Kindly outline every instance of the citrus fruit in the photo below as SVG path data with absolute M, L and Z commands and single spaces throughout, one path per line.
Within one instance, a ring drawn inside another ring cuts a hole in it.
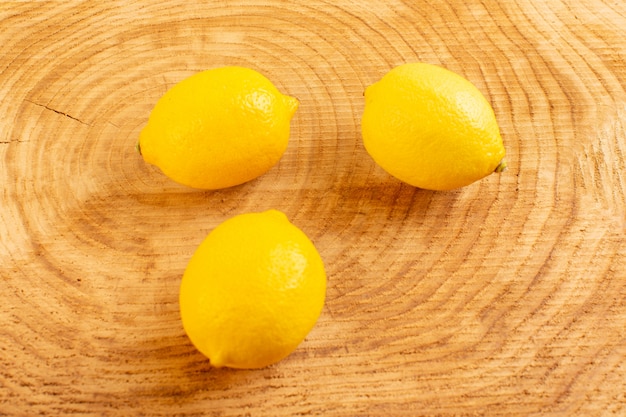
M 262 175 L 277 163 L 287 148 L 290 132 L 290 122 L 299 104 L 297 99 L 283 94 L 263 75 L 249 68 L 227 66 L 208 70 L 194 74 L 175 85 L 160 98 L 154 107 L 147 123 L 140 133 L 137 148 L 146 162 L 158 166 L 165 175 L 182 184 L 199 189 L 219 189 L 241 184 Z
M 290 222 L 281 211 L 270 210 L 260 213 L 245 213 L 228 219 L 212 230 L 193 255 L 185 271 L 181 282 L 179 298 L 181 318 L 185 331 L 196 348 L 210 359 L 210 363 L 215 367 L 250 368 L 261 368 L 279 361 L 294 351 L 314 326 L 323 308 L 326 288 L 326 276 L 322 259 L 313 244 L 301 230 Z
M 501 172 L 506 166 L 504 161 L 505 151 L 493 109 L 483 95 L 471 82 L 459 75 L 442 67 L 425 63 L 407 63 L 392 69 L 377 82 L 366 88 L 365 95 L 365 107 L 362 117 L 362 137 L 365 148 L 377 164 L 394 177 L 416 187 L 434 190 L 447 190 L 466 186 L 494 172 Z

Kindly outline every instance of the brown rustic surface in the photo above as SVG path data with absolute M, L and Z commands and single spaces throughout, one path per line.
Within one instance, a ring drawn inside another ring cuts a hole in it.
M 349 1 L 215 0 L 211 1 L 132 1 L 0 2 L 0 415 L 296 416 L 626 415 L 626 8 L 622 0 L 433 0 Z M 248 371 L 215 369 L 189 344 L 179 321 L 177 298 L 180 276 L 195 247 L 215 225 L 234 214 L 277 207 L 312 238 L 326 262 L 329 282 L 326 306 L 317 325 L 293 356 L 267 369 Z M 144 164 L 133 147 L 155 101 L 172 85 L 197 71 L 229 64 L 248 66 L 264 73 L 284 92 L 300 99 L 288 150 L 277 167 L 255 181 L 224 191 L 198 192 L 173 184 L 155 169 Z M 471 79 L 493 104 L 505 140 L 510 170 L 454 192 L 428 192 L 401 184 L 374 165 L 359 140 L 364 88 L 397 64 L 418 60 L 441 64 Z

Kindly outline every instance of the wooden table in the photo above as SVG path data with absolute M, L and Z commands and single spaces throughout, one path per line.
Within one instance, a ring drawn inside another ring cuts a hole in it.
M 453 416 L 626 415 L 626 3 L 620 0 L 410 0 L 373 1 L 343 0 L 82 1 L 20 2 L 0 1 L 0 415 L 291 416 Z M 290 357 L 267 369 L 244 371 L 214 368 L 192 347 L 180 324 L 177 296 L 181 275 L 196 246 L 216 224 L 236 214 L 270 208 L 280 209 L 314 241 L 326 264 L 329 280 L 326 304 L 317 326 Z M 257 69 L 302 104 L 293 120 L 290 146 L 278 165 L 262 177 L 241 186 L 211 193 L 180 187 L 143 162 L 133 148 L 155 100 L 178 81 L 199 71 L 225 65 L 241 65 Z M 419 60 L 442 65 L 469 78 L 492 103 L 503 134 L 510 170 L 454 192 L 429 192 L 402 184 L 378 168 L 362 146 L 360 131 L 364 89 L 397 64 Z

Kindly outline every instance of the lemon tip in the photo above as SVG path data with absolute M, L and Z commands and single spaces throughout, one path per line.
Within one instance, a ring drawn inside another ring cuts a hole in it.
M 295 114 L 300 105 L 300 102 L 298 98 L 291 96 L 287 95 L 283 95 L 283 100 L 291 115 Z

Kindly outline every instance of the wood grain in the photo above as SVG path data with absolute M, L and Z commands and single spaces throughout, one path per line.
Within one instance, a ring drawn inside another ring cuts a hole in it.
M 451 416 L 626 415 L 626 4 L 614 0 L 355 1 L 218 0 L 201 2 L 169 1 L 129 2 L 0 2 L 0 362 L 0 415 L 301 416 Z M 327 303 L 317 326 L 294 354 L 273 367 L 252 371 L 214 369 L 190 344 L 179 322 L 177 298 L 181 273 L 197 245 L 215 225 L 234 214 L 277 207 L 312 238 L 326 262 L 329 279 Z M 286 93 L 300 98 L 289 147 L 279 164 L 259 179 L 235 188 L 213 192 L 196 192 L 174 184 L 139 158 L 133 147 L 155 101 L 172 85 L 195 72 L 232 63 L 260 70 Z M 364 88 L 397 64 L 418 60 L 440 64 L 469 78 L 493 104 L 504 138 L 510 170 L 454 192 L 429 192 L 401 184 L 375 166 L 359 139 Z

